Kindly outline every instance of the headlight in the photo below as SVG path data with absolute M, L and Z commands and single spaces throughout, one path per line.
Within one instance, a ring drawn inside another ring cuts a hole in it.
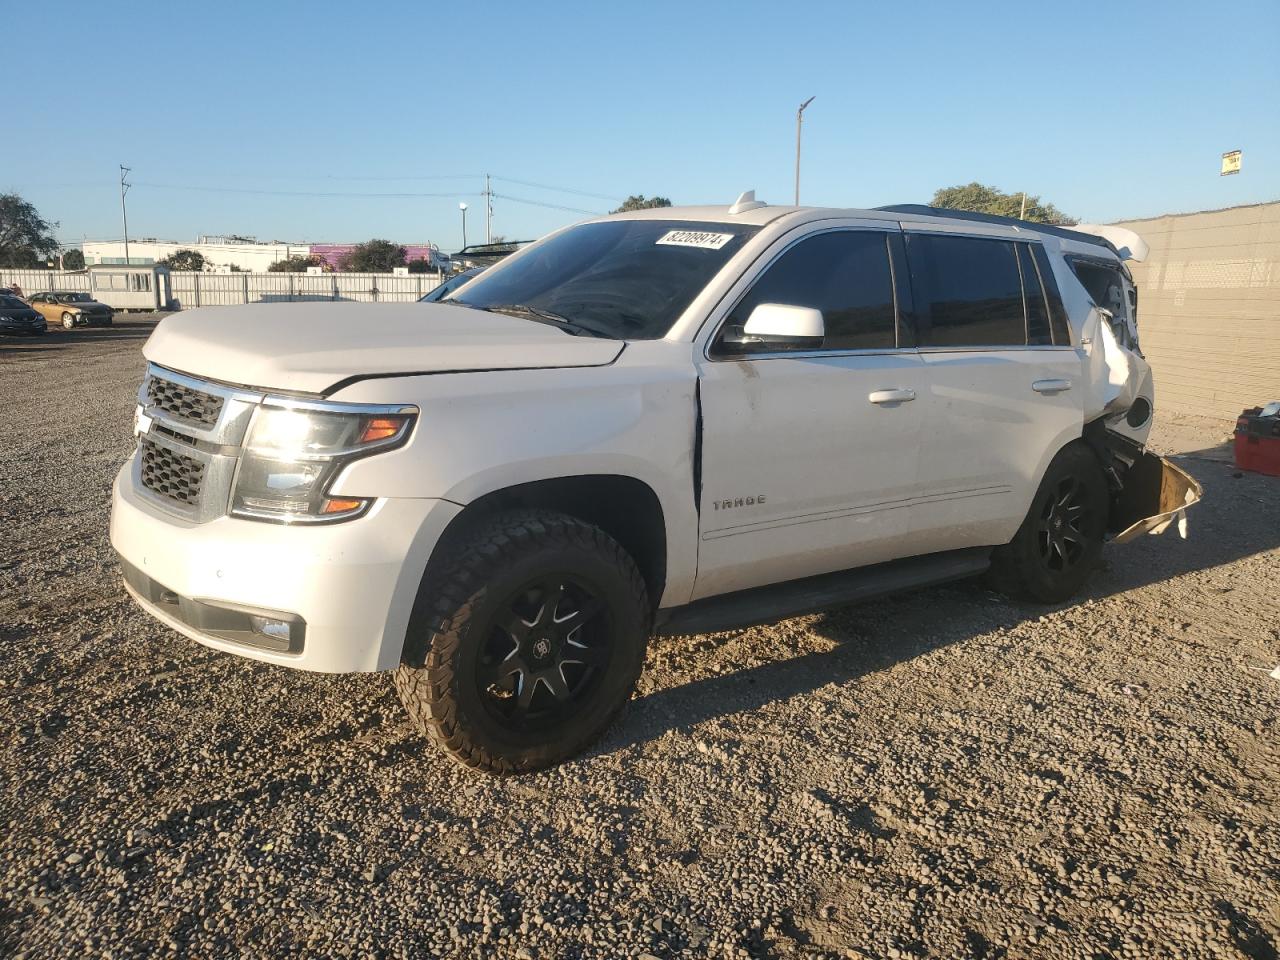
M 320 523 L 351 519 L 363 513 L 372 502 L 368 499 L 327 496 L 328 487 L 344 466 L 352 460 L 397 447 L 406 440 L 418 410 L 402 406 L 374 407 L 267 400 L 255 412 L 239 464 L 232 496 L 231 514 L 241 517 L 289 523 Z

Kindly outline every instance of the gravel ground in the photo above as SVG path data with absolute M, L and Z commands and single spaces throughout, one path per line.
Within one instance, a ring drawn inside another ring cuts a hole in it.
M 1159 423 L 1154 446 L 1182 452 L 1207 491 L 1185 542 L 1169 535 L 1107 550 L 1107 566 L 1077 603 L 1052 610 L 1012 603 L 970 582 L 749 630 L 655 641 L 637 699 L 591 755 L 547 773 L 499 781 L 470 773 L 435 754 L 408 726 L 387 676 L 315 677 L 211 652 L 152 622 L 126 600 L 106 537 L 109 480 L 131 450 L 130 421 L 146 321 L 0 344 L 0 642 L 0 955 L 24 956 L 751 957 L 1276 957 L 1280 933 L 1280 758 L 1277 723 L 1280 683 L 1266 674 L 1280 661 L 1280 480 L 1236 472 L 1217 458 L 1231 424 L 1188 419 Z

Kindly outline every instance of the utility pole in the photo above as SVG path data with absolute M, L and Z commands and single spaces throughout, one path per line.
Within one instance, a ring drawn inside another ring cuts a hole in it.
M 816 97 L 811 96 L 798 107 L 796 118 L 796 149 L 795 172 L 795 205 L 800 206 L 800 178 L 801 156 L 801 137 L 803 113 L 806 108 Z
M 1022 192 L 1019 219 L 1025 220 L 1027 201 L 1027 197 L 1025 192 Z
M 466 212 L 468 208 L 468 204 L 465 202 L 460 202 L 459 207 L 462 217 L 462 249 L 465 249 L 467 245 L 466 232 Z
M 490 183 L 490 174 L 485 174 L 485 191 L 486 217 L 486 244 L 491 243 L 491 225 L 493 209 L 492 198 L 492 193 Z
M 125 198 L 128 190 L 131 185 L 127 182 L 126 178 L 131 169 L 120 164 L 120 189 L 124 235 L 124 241 L 125 263 L 129 266 L 128 226 L 127 228 L 127 208 Z

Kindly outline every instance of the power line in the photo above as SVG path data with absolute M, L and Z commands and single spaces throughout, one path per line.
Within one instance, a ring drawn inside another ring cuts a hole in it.
M 494 192 L 491 196 L 502 199 L 524 204 L 558 210 L 589 215 L 600 215 L 599 211 L 590 210 L 550 203 Z
M 453 198 L 461 196 L 477 197 L 483 194 L 468 192 L 369 192 L 347 191 L 298 191 L 276 190 L 230 187 L 217 187 L 137 181 L 135 185 L 158 189 L 182 190 L 203 192 L 226 193 L 272 196 L 288 196 L 322 198 L 360 198 L 383 199 L 440 198 Z
M 270 196 L 323 198 L 402 199 L 431 198 L 485 197 L 486 192 L 371 192 L 349 191 L 295 191 L 229 187 L 219 187 L 138 181 L 132 185 L 156 189 Z M 558 204 L 500 193 L 492 192 L 493 197 L 533 206 L 589 215 L 598 215 L 599 211 Z
M 515 184 L 586 197 L 614 202 L 620 202 L 622 198 L 614 196 L 605 195 L 568 188 L 562 188 L 540 183 L 499 176 L 494 175 L 493 179 Z

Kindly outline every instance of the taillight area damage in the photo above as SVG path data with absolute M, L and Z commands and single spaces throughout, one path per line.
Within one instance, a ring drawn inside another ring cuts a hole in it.
M 1203 492 L 1199 482 L 1171 462 L 1145 449 L 1154 415 L 1154 386 L 1151 368 L 1140 348 L 1138 330 L 1138 293 L 1125 261 L 1143 261 L 1149 246 L 1135 233 L 1122 227 L 1082 224 L 1072 229 L 1101 237 L 1109 243 L 1119 259 L 1100 257 L 1082 245 L 1069 245 L 1065 258 L 1076 282 L 1063 284 L 1063 295 L 1071 315 L 1085 318 L 1077 333 L 1085 358 L 1086 397 L 1085 401 L 1086 437 L 1105 467 L 1112 493 L 1109 528 L 1114 543 L 1126 543 L 1144 533 L 1159 534 L 1175 525 L 1182 537 L 1187 536 L 1187 510 L 1201 499 Z

